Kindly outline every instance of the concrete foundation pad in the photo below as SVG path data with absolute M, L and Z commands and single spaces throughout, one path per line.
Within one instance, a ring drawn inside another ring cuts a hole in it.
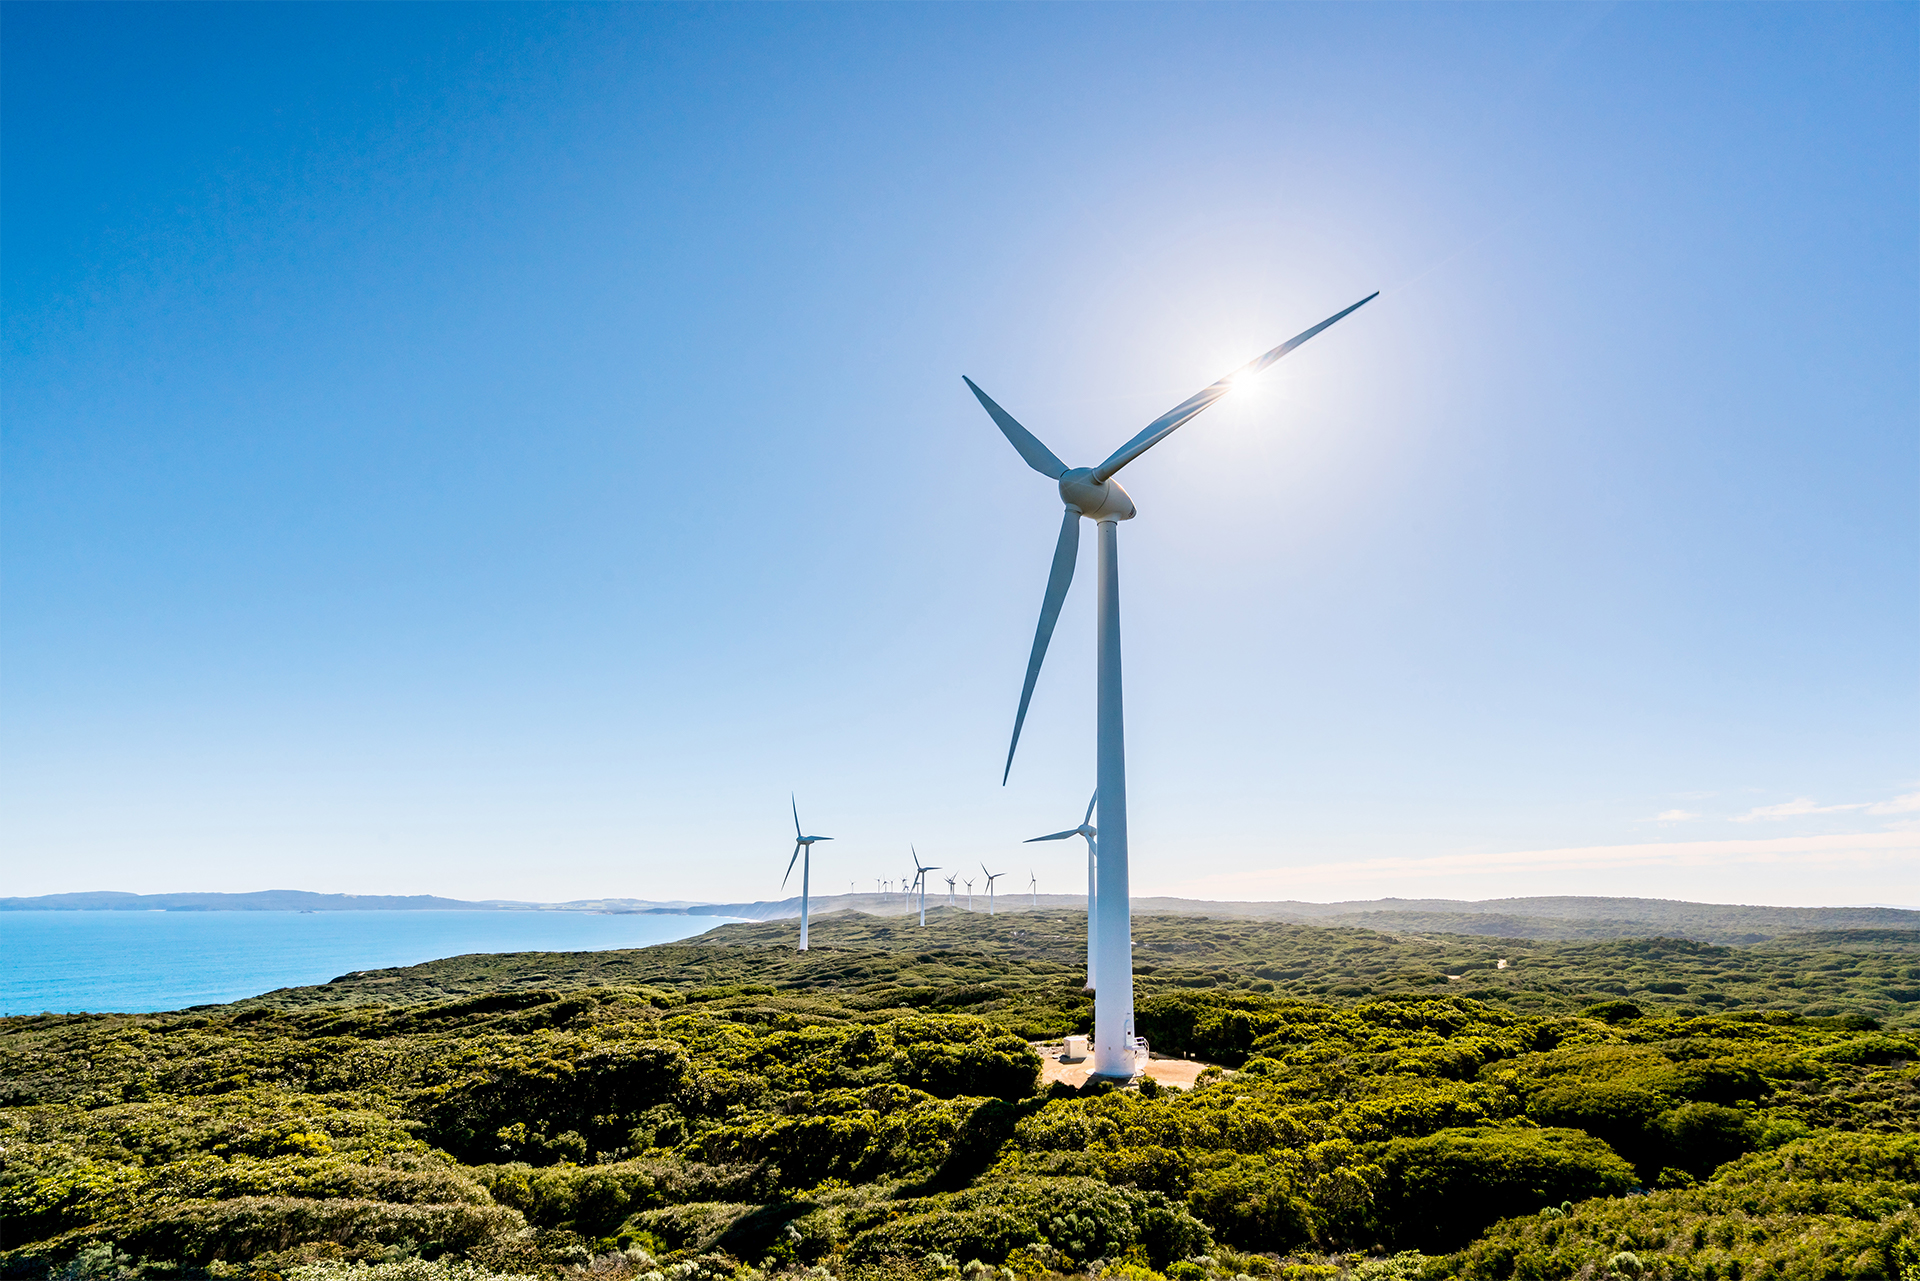
M 1078 1061 L 1062 1061 L 1063 1046 L 1058 1043 L 1042 1043 L 1031 1046 L 1042 1059 L 1041 1086 L 1043 1090 L 1057 1081 L 1077 1088 L 1084 1085 L 1092 1073 L 1093 1060 L 1090 1056 Z M 1211 1065 L 1189 1060 L 1152 1057 L 1145 1065 L 1143 1075 L 1164 1086 L 1180 1089 L 1191 1089 L 1200 1074 Z

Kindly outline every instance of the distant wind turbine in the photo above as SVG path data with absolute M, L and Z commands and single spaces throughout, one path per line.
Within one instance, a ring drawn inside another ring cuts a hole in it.
M 1377 291 L 1213 383 L 1146 426 L 1096 467 L 1071 468 L 968 378 L 963 380 L 1024 461 L 1056 484 L 1065 508 L 1003 773 L 1006 781 L 1039 672 L 1075 569 L 1081 517 L 1095 520 L 1098 532 L 1096 728 L 1098 789 L 1102 797 L 1102 856 L 1098 866 L 1099 966 L 1095 1014 L 1093 1074 L 1106 1077 L 1132 1077 L 1139 1053 L 1134 1032 L 1117 539 L 1117 524 L 1137 514 L 1131 498 L 1113 478 L 1116 473 L 1238 386 L 1375 297 Z M 1258 502 L 1257 488 L 1246 495 Z
M 1096 981 L 1097 915 L 1097 829 L 1090 824 L 1098 798 L 1097 789 L 1090 799 L 1082 824 L 1075 828 L 1031 839 L 1027 843 L 1061 840 L 1077 835 L 1082 836 L 1087 844 L 1088 941 L 1087 946 L 1088 967 L 1087 988 L 1092 989 Z
M 974 882 L 970 877 L 964 881 L 968 891 L 968 902 L 967 909 L 970 913 L 973 909 L 972 900 Z
M 954 905 L 955 899 L 955 892 L 954 888 L 957 876 L 950 876 L 944 879 L 949 886 L 949 905 Z
M 925 926 L 926 873 L 935 870 L 940 870 L 937 865 L 921 865 L 918 860 L 917 849 L 910 845 L 916 871 L 915 881 L 919 892 L 919 923 L 921 927 Z
M 1032 908 L 1037 911 L 1037 877 L 1030 867 L 1030 883 L 1029 887 L 1032 903 Z
M 782 882 L 782 890 L 789 879 L 796 859 L 801 861 L 803 873 L 800 934 L 798 950 L 808 950 L 810 894 L 810 855 L 812 843 L 833 840 L 828 837 L 803 835 L 797 812 L 797 800 L 790 796 L 796 831 L 796 846 Z
M 1000 877 L 1007 873 L 990 873 L 983 863 L 982 870 L 986 880 L 989 893 L 989 915 L 995 914 L 994 899 L 994 882 Z

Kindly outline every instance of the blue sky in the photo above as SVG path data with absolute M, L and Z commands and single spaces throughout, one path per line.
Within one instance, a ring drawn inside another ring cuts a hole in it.
M 272 888 L 517 897 L 765 898 L 779 892 L 790 790 L 824 846 L 818 885 L 898 877 L 911 841 L 935 863 L 1033 866 L 1045 890 L 1075 887 L 1076 853 L 1017 842 L 1076 820 L 1092 781 L 1091 538 L 1006 789 L 999 772 L 1059 514 L 1050 484 L 1023 467 L 959 381 L 967 373 L 1071 462 L 1089 463 L 1219 374 L 1377 288 L 1383 295 L 1126 470 L 1141 516 L 1121 530 L 1135 892 L 1272 899 L 1602 893 L 1781 903 L 1920 902 L 1917 653 L 1920 9 L 1913 5 L 141 6 L 8 4 L 4 20 L 4 780 L 5 892 Z

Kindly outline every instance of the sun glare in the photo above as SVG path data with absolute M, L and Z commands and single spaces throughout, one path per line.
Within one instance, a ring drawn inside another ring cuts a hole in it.
M 1227 385 L 1221 399 L 1241 403 L 1264 397 L 1270 390 L 1269 386 L 1271 371 L 1255 372 L 1244 368 L 1225 378 Z

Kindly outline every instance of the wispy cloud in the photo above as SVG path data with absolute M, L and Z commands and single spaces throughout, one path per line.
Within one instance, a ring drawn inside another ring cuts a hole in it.
M 1568 892 L 1530 884 L 1544 874 L 1551 883 L 1577 873 L 1582 884 L 1599 874 L 1607 884 L 1623 873 L 1667 874 L 1686 869 L 1724 881 L 1727 874 L 1712 869 L 1768 865 L 1828 876 L 1843 870 L 1876 884 L 1893 872 L 1912 868 L 1920 857 L 1920 831 L 1885 831 L 1860 834 L 1647 843 L 1310 863 L 1293 867 L 1258 869 L 1186 881 L 1159 891 L 1205 897 L 1265 896 L 1291 898 L 1330 892 L 1356 896 L 1373 893 L 1405 894 L 1413 889 L 1467 891 L 1480 882 L 1505 894 L 1524 892 L 1516 878 L 1527 878 L 1531 892 Z M 1636 875 L 1632 885 L 1599 892 L 1649 892 L 1655 885 Z
M 1735 822 L 1774 821 L 1813 815 L 1854 812 L 1876 815 L 1887 815 L 1920 812 L 1920 790 L 1877 802 L 1862 802 L 1821 805 L 1811 798 L 1803 797 L 1789 801 L 1755 808 L 1744 814 L 1733 816 Z
M 1681 809 L 1670 809 L 1657 814 L 1653 821 L 1664 822 L 1672 822 L 1692 820 L 1700 818 L 1698 813 Z
M 1733 821 L 1740 822 L 1780 820 L 1808 815 L 1854 811 L 1867 809 L 1870 803 L 1865 802 L 1848 804 L 1820 805 L 1811 798 L 1802 797 L 1791 801 L 1755 808 L 1742 815 L 1733 816 Z
M 1878 815 L 1920 812 L 1920 791 L 1907 793 L 1889 800 L 1868 805 L 1865 810 L 1866 813 Z

